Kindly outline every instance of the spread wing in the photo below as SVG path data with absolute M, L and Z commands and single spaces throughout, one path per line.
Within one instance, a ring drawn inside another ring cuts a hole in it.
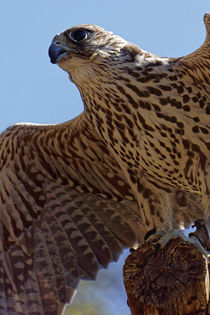
M 204 16 L 204 21 L 206 29 L 206 37 L 205 41 L 201 47 L 194 52 L 190 54 L 179 59 L 178 64 L 177 62 L 178 70 L 181 65 L 181 77 L 187 78 L 187 79 L 191 81 L 199 87 L 203 89 L 208 93 L 210 93 L 210 13 L 206 13 Z
M 90 126 L 84 113 L 72 121 L 59 125 L 50 126 L 28 125 L 16 125 L 9 128 L 0 136 L 0 278 L 0 314 L 60 314 L 64 304 L 70 301 L 80 278 L 93 279 L 101 266 L 106 267 L 110 261 L 117 260 L 124 247 L 133 246 L 137 239 L 136 231 L 141 229 L 141 224 L 136 203 L 128 185 L 118 166 L 104 144 Z
M 49 126 L 27 125 L 16 125 L 9 128 L 0 136 L 0 288 L 0 314 L 37 314 L 44 315 L 61 313 L 64 304 L 70 302 L 80 278 L 93 280 L 100 267 L 106 267 L 109 262 L 117 260 L 124 247 L 129 247 L 134 245 L 136 241 L 142 240 L 146 231 L 135 200 L 123 174 L 106 146 L 94 131 L 83 113 L 72 121 L 59 125 Z M 193 206 L 193 200 L 183 193 L 176 191 L 172 197 L 172 206 L 174 210 L 174 224 L 177 228 L 181 225 L 186 226 L 199 216 L 201 211 L 197 206 Z

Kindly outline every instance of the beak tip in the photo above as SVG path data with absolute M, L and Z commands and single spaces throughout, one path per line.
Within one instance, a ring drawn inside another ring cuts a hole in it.
M 50 57 L 50 61 L 52 64 L 56 64 L 56 60 L 55 60 L 51 58 Z
M 64 51 L 64 49 L 63 48 L 52 43 L 49 48 L 48 53 L 48 54 L 50 58 L 50 60 L 52 64 L 56 64 L 59 57 Z

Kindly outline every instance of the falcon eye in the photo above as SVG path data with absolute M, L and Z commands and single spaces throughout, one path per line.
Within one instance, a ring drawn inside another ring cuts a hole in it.
M 69 36 L 70 36 L 70 39 L 75 42 L 80 42 L 86 39 L 88 34 L 87 33 L 86 31 L 82 29 L 77 29 L 79 30 L 72 31 Z

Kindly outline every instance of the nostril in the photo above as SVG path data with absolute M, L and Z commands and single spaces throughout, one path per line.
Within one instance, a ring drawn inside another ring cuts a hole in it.
M 61 42 L 59 41 L 55 41 L 55 45 L 58 46 L 62 45 L 61 44 Z

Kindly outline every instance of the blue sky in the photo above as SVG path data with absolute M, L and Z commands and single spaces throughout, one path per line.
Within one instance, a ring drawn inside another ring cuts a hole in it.
M 47 52 L 50 43 L 55 34 L 71 26 L 84 23 L 90 23 L 99 25 L 118 34 L 128 40 L 138 45 L 142 48 L 162 56 L 180 56 L 188 54 L 200 46 L 205 37 L 203 18 L 204 13 L 210 11 L 210 0 L 179 0 L 173 1 L 167 0 L 133 1 L 115 1 L 111 0 L 97 1 L 45 0 L 30 1 L 26 0 L 8 0 L 0 2 L 0 23 L 1 35 L 0 64 L 1 68 L 0 85 L 0 132 L 8 126 L 17 122 L 58 123 L 71 119 L 80 113 L 83 109 L 79 93 L 74 85 L 69 82 L 67 75 L 55 65 L 50 64 Z M 120 314 L 129 314 L 127 309 Z

